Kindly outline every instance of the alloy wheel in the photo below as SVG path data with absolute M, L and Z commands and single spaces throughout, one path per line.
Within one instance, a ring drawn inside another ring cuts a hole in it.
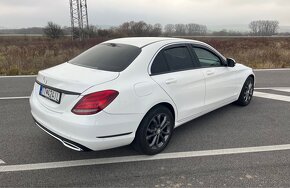
M 163 146 L 168 142 L 171 132 L 171 128 L 170 123 L 171 125 L 170 119 L 165 113 L 161 113 L 154 116 L 153 117 L 149 123 L 147 128 L 146 135 L 146 140 L 149 147 L 153 149 L 157 149 L 162 147 Z
M 245 88 L 244 96 L 243 97 L 245 102 L 249 102 L 251 99 L 252 98 L 254 89 L 252 81 L 249 81 Z

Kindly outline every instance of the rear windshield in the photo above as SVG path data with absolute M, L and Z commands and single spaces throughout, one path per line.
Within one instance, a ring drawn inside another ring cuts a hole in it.
M 135 46 L 123 44 L 107 43 L 103 44 L 100 44 L 93 47 L 86 51 L 69 61 L 69 63 L 70 63 L 81 66 L 88 67 L 95 69 L 107 71 L 120 72 L 126 69 L 134 60 L 140 53 L 141 49 Z

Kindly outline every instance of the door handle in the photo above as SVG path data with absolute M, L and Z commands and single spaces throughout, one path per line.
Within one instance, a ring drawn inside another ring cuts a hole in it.
M 206 73 L 208 75 L 213 75 L 215 72 L 211 70 L 207 70 Z
M 164 82 L 167 84 L 172 84 L 177 82 L 178 81 L 174 78 L 171 78 L 167 80 Z

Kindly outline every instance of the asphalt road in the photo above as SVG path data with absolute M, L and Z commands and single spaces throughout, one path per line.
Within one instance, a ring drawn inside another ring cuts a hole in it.
M 76 152 L 66 148 L 62 144 L 39 129 L 34 123 L 30 114 L 30 107 L 26 98 L 6 100 L 5 97 L 25 97 L 30 95 L 35 77 L 0 77 L 0 160 L 6 163 L 0 164 L 0 186 L 4 187 L 27 186 L 69 186 L 130 187 L 177 187 L 216 186 L 235 187 L 239 186 L 268 187 L 279 186 L 290 187 L 290 150 L 259 152 L 251 152 L 222 155 L 210 155 L 195 157 L 177 157 L 170 159 L 153 160 L 145 161 L 117 162 L 113 164 L 85 165 L 63 168 L 57 167 L 49 169 L 27 170 L 29 171 L 16 170 L 12 172 L 1 172 L 1 167 L 25 164 L 27 166 L 41 163 L 56 164 L 53 162 L 64 162 L 78 160 L 100 159 L 104 161 L 112 157 L 134 157 L 138 154 L 129 146 L 104 151 L 92 152 Z M 252 103 L 246 107 L 241 107 L 231 104 L 192 121 L 176 129 L 173 138 L 163 154 L 182 154 L 182 152 L 203 151 L 210 151 L 232 148 L 243 148 L 281 145 L 290 144 L 290 103 L 282 100 L 269 99 L 275 95 L 290 96 L 288 90 L 290 86 L 290 69 L 280 71 L 255 71 L 257 78 L 256 86 L 259 92 L 268 93 L 270 98 L 254 97 Z M 279 90 L 274 88 L 283 88 Z

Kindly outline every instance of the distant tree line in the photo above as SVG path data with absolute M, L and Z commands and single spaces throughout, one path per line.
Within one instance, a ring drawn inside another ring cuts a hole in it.
M 164 30 L 164 34 L 166 35 L 173 36 L 171 35 L 184 36 L 199 36 L 206 35 L 207 33 L 207 26 L 193 23 L 188 23 L 190 24 L 169 24 L 165 25 Z
M 108 29 L 103 29 L 96 26 L 90 26 L 86 29 L 82 31 L 82 32 L 89 37 L 98 37 L 96 36 L 104 37 L 139 37 L 143 36 L 144 37 L 163 36 L 192 36 L 199 35 L 199 36 L 207 34 L 207 28 L 205 25 L 201 25 L 192 23 L 188 24 L 168 24 L 164 27 L 164 31 L 162 25 L 158 23 L 152 25 L 144 22 L 144 21 L 135 22 L 131 20 L 130 22 L 126 22 L 116 27 L 112 27 Z M 55 39 L 61 37 L 67 33 L 68 28 L 63 29 L 58 25 L 49 21 L 47 25 L 43 30 L 45 35 L 50 38 Z M 75 32 L 81 32 L 76 30 Z M 79 35 L 79 33 L 76 34 Z
M 120 36 L 133 36 L 137 37 L 142 36 L 149 36 L 147 37 L 154 36 L 160 36 L 162 33 L 162 25 L 158 23 L 153 25 L 145 23 L 146 22 L 142 21 L 136 22 L 132 21 L 130 22 L 126 22 L 120 25 L 119 27 L 113 28 L 112 29 L 113 34 Z
M 259 20 L 257 21 L 252 21 L 249 25 L 250 31 L 251 29 L 251 34 L 257 36 L 269 36 L 277 34 L 279 27 L 279 23 L 278 21 L 266 20 Z
M 143 21 L 134 22 L 134 21 L 126 22 L 116 27 L 112 27 L 107 29 L 100 28 L 96 26 L 90 25 L 88 28 L 81 31 L 76 30 L 76 32 L 80 32 L 84 33 L 88 37 L 109 37 L 113 38 L 118 37 L 138 37 L 145 36 L 143 37 L 160 36 L 245 36 L 249 35 L 258 36 L 269 36 L 278 34 L 279 25 L 279 21 L 267 20 L 258 20 L 250 22 L 249 27 L 250 32 L 243 32 L 228 30 L 214 31 L 212 32 L 208 31 L 207 26 L 199 24 L 194 23 L 182 24 L 168 24 L 163 27 L 160 23 L 153 24 L 149 24 Z M 43 33 L 48 37 L 54 39 L 60 38 L 65 35 L 70 35 L 71 28 L 67 27 L 63 28 L 60 26 L 52 22 L 48 22 L 47 26 L 40 32 Z M 34 33 L 41 30 L 38 28 L 32 28 L 34 31 L 29 33 Z M 20 31 L 28 33 L 28 29 L 23 29 Z

